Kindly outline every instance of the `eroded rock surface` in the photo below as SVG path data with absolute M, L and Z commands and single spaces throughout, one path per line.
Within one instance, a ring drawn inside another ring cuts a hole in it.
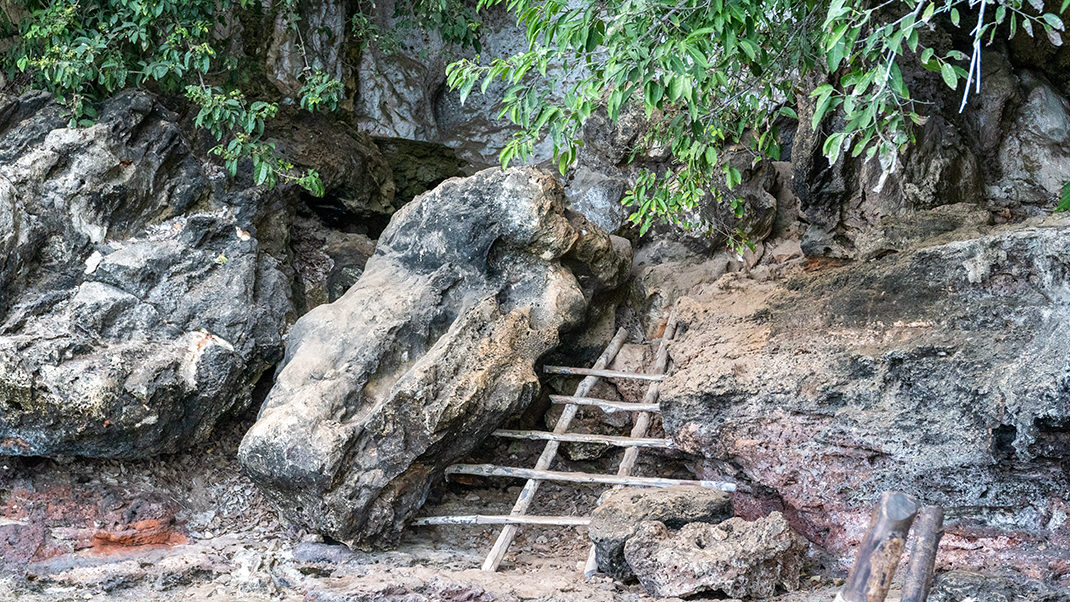
M 683 449 L 737 466 L 757 487 L 755 496 L 735 500 L 746 516 L 781 508 L 803 533 L 847 562 L 868 521 L 868 512 L 882 490 L 901 490 L 945 507 L 950 517 L 940 562 L 944 565 L 980 567 L 1015 566 L 1040 577 L 1066 574 L 1070 535 L 1065 520 L 1070 481 L 1065 470 L 1070 419 L 1070 219 L 1064 217 L 1013 227 L 974 225 L 927 242 L 916 242 L 880 259 L 798 273 L 787 280 L 766 282 L 728 277 L 713 291 L 681 302 L 681 330 L 671 352 L 677 368 L 660 389 L 666 431 Z
M 466 179 L 451 179 L 399 210 L 383 234 L 359 281 L 337 302 L 318 307 L 297 322 L 290 333 L 284 362 L 259 418 L 242 443 L 239 457 L 246 470 L 295 523 L 346 542 L 391 538 L 424 501 L 429 485 L 444 467 L 469 451 L 504 419 L 523 410 L 539 391 L 533 364 L 558 344 L 560 333 L 581 324 L 590 294 L 622 283 L 631 256 L 578 214 L 566 215 L 561 187 L 549 174 L 531 168 L 503 171 L 493 168 Z
M 986 575 L 964 571 L 952 571 L 936 575 L 933 587 L 928 598 L 928 602 L 967 602 L 971 601 L 998 602 L 1070 602 L 1070 593 L 1064 589 L 1038 582 L 1028 582 L 1014 577 Z
M 278 261 L 260 248 L 256 224 L 266 203 L 254 189 L 232 194 L 208 180 L 172 115 L 148 93 L 128 93 L 104 102 L 95 126 L 69 130 L 63 109 L 44 94 L 0 100 L 0 353 L 0 454 L 49 456 L 68 454 L 104 457 L 140 457 L 174 450 L 207 437 L 219 417 L 248 405 L 253 384 L 278 357 L 287 314 L 292 311 L 288 279 Z
M 805 540 L 793 531 L 782 514 L 775 512 L 754 522 L 734 517 L 718 524 L 692 523 L 685 525 L 677 532 L 671 532 L 664 523 L 653 521 L 643 522 L 625 545 L 624 556 L 646 590 L 654 597 L 687 597 L 703 593 L 724 595 L 736 598 L 770 598 L 780 591 L 797 590 L 807 545 Z
M 670 529 L 678 529 L 689 523 L 697 522 L 716 523 L 732 517 L 732 503 L 727 493 L 697 486 L 679 486 L 662 489 L 642 489 L 628 488 L 609 491 L 602 502 L 592 513 L 588 533 L 595 545 L 599 571 L 624 580 L 633 574 L 625 558 L 625 543 L 638 532 L 642 523 L 656 520 Z

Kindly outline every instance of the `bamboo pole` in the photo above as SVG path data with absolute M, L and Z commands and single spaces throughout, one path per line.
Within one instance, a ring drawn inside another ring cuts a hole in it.
M 507 438 L 556 441 L 563 442 L 606 444 L 623 447 L 645 447 L 671 449 L 673 444 L 671 439 L 657 438 L 635 438 L 631 437 L 576 433 L 567 433 L 559 434 L 550 432 L 518 430 L 506 430 L 502 429 L 491 433 L 495 436 Z
M 591 368 L 585 368 L 554 366 L 544 366 L 543 371 L 548 374 L 558 374 L 576 376 L 595 376 L 603 378 L 616 379 L 629 379 L 649 381 L 659 381 L 664 380 L 665 375 L 661 374 L 646 374 Z
M 517 525 L 507 525 L 500 533 L 482 567 L 482 571 L 493 572 L 497 570 L 517 531 Z M 594 368 L 603 369 L 614 359 L 627 338 L 627 329 L 619 328 L 612 340 L 594 364 Z M 523 515 L 530 505 L 541 481 L 531 478 L 524 486 L 510 514 L 515 515 Z M 560 442 L 556 441 L 548 441 L 535 466 L 536 470 L 546 470 L 556 457 Z M 577 413 L 579 405 L 567 404 L 556 424 L 553 432 L 560 434 L 565 433 Z M 574 396 L 581 397 L 587 396 L 599 379 L 592 375 L 583 379 L 577 387 Z
M 593 406 L 598 407 L 607 412 L 628 411 L 635 412 L 639 411 L 656 412 L 660 411 L 659 405 L 655 404 L 622 402 L 586 397 L 551 395 L 550 398 L 551 402 L 557 404 L 567 404 L 569 403 L 584 406 Z
M 933 580 L 936 555 L 940 540 L 943 535 L 943 509 L 937 506 L 926 506 L 919 513 L 914 523 L 914 535 L 910 549 L 910 557 L 903 591 L 902 602 L 926 602 Z
M 504 477 L 592 484 L 627 485 L 645 487 L 668 487 L 680 485 L 695 485 L 725 491 L 735 491 L 737 486 L 733 483 L 699 480 L 688 480 L 654 477 L 634 477 L 591 473 L 539 470 L 483 464 L 476 465 L 468 464 L 456 464 L 446 468 L 446 475 L 459 474 L 492 477 Z
M 916 502 L 912 497 L 896 492 L 884 492 L 874 513 L 870 528 L 860 545 L 857 559 L 842 590 L 837 596 L 837 602 L 884 602 L 896 570 L 907 534 L 918 510 Z
M 675 335 L 677 324 L 675 309 L 670 314 L 658 348 L 653 369 L 655 374 L 666 374 L 668 367 L 668 343 Z M 630 438 L 642 438 L 646 436 L 652 420 L 652 413 L 644 411 L 636 414 L 632 430 L 630 434 Z M 627 448 L 618 468 L 617 475 L 622 477 L 631 475 L 638 458 L 638 448 Z M 597 573 L 596 547 L 592 545 L 590 549 L 584 570 L 584 579 L 589 579 Z M 649 386 L 644 398 L 643 404 L 657 407 L 660 393 L 660 383 L 654 382 Z
M 590 517 L 556 516 L 488 515 L 452 515 L 450 516 L 433 516 L 414 519 L 410 524 L 418 526 L 449 525 L 535 525 L 558 526 L 585 526 L 590 524 Z

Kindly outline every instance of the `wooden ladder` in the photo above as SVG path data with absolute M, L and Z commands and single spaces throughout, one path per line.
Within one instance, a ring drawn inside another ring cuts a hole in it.
M 481 567 L 483 571 L 496 572 L 520 525 L 561 526 L 588 525 L 590 517 L 562 516 L 538 516 L 526 514 L 542 481 L 607 484 L 617 488 L 625 486 L 660 487 L 688 484 L 734 492 L 735 484 L 727 482 L 631 476 L 641 447 L 670 449 L 674 446 L 670 439 L 652 438 L 647 436 L 654 415 L 661 411 L 658 403 L 660 382 L 666 377 L 668 366 L 668 346 L 676 331 L 676 313 L 672 311 L 660 341 L 652 370 L 648 373 L 635 373 L 606 370 L 627 339 L 627 330 L 620 328 L 591 368 L 544 366 L 544 373 L 584 376 L 572 396 L 550 395 L 551 403 L 565 405 L 553 431 L 497 430 L 492 434 L 497 437 L 546 441 L 545 446 L 534 467 L 529 469 L 486 464 L 457 464 L 446 467 L 446 477 L 457 474 L 527 479 L 509 515 L 461 515 L 424 517 L 413 520 L 411 525 L 505 525 Z M 600 443 L 626 448 L 615 475 L 549 470 L 562 442 Z M 597 407 L 606 412 L 628 411 L 634 413 L 633 424 L 629 437 L 568 433 L 568 429 L 581 406 Z M 621 402 L 588 397 L 595 384 L 602 378 L 639 380 L 650 383 L 642 403 Z M 591 546 L 584 574 L 588 577 L 597 572 L 594 546 Z

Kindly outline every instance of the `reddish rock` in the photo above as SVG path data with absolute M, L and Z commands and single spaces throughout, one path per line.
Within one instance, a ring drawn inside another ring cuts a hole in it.
M 1046 222 L 950 234 L 872 261 L 795 273 L 784 282 L 724 278 L 716 289 L 680 302 L 681 330 L 670 352 L 676 368 L 660 389 L 665 429 L 680 449 L 709 458 L 706 478 L 736 477 L 753 489 L 736 495 L 736 511 L 748 518 L 781 509 L 793 527 L 849 565 L 881 491 L 900 490 L 948 510 L 947 533 L 938 558 L 938 566 L 986 570 L 1013 567 L 1026 574 L 1054 578 L 1064 575 L 1070 551 L 1070 521 L 1066 521 L 1070 480 L 1065 464 L 1070 448 L 1070 219 L 1053 218 Z M 717 473 L 728 465 L 739 474 Z
M 187 538 L 176 517 L 179 508 L 175 502 L 161 496 L 142 492 L 134 493 L 104 488 L 73 488 L 69 486 L 53 486 L 38 490 L 22 487 L 12 489 L 0 510 L 0 571 L 19 572 L 29 564 L 70 553 L 111 554 L 146 546 L 171 546 L 187 543 Z

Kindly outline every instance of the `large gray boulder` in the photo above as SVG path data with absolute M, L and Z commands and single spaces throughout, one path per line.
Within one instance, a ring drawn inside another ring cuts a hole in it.
M 534 367 L 542 356 L 557 346 L 562 333 L 581 324 L 591 294 L 624 281 L 630 259 L 605 233 L 576 214 L 566 215 L 561 187 L 549 173 L 527 168 L 483 171 L 467 179 L 451 179 L 402 208 L 391 221 L 358 282 L 338 302 L 318 307 L 298 321 L 289 334 L 285 359 L 259 417 L 242 442 L 238 457 L 249 474 L 294 523 L 349 543 L 393 537 L 422 504 L 431 483 L 447 465 L 467 453 L 505 419 L 523 410 L 537 395 L 539 386 Z
M 149 94 L 131 92 L 105 102 L 95 126 L 67 129 L 65 110 L 44 94 L 0 99 L 0 454 L 51 456 L 139 457 L 165 452 L 205 439 L 220 416 L 248 406 L 252 384 L 279 358 L 287 314 L 292 311 L 288 280 L 276 259 L 262 251 L 255 228 L 261 202 L 255 190 L 229 195 L 207 178 L 172 115 Z
M 736 505 L 785 509 L 801 532 L 848 563 L 881 490 L 900 490 L 947 509 L 950 520 L 943 561 L 960 566 L 1017 567 L 1043 574 L 1059 570 L 1055 560 L 1067 554 L 1066 498 L 1070 485 L 1066 464 L 1070 418 L 1070 216 L 1025 225 L 994 227 L 980 225 L 914 243 L 879 259 L 795 274 L 786 280 L 765 282 L 728 277 L 707 294 L 683 300 L 679 312 L 683 328 L 671 351 L 677 368 L 660 389 L 665 429 L 681 449 L 730 463 L 740 469 L 739 478 L 754 483 L 754 494 L 740 493 Z

